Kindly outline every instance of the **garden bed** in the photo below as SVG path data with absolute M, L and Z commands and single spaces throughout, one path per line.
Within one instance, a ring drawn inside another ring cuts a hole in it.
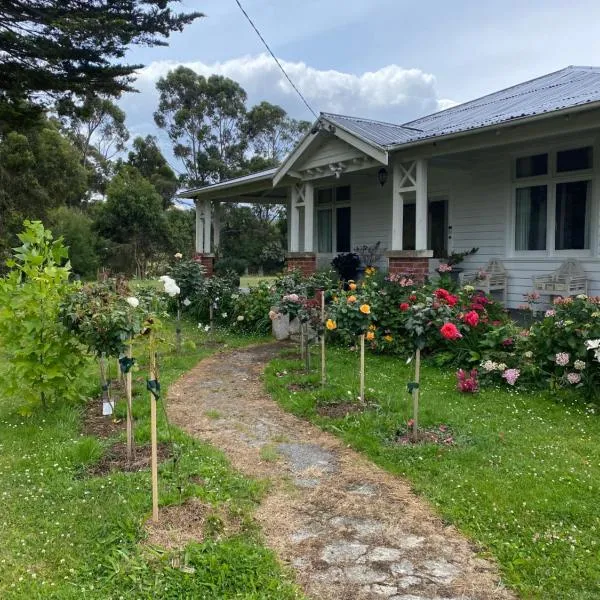
M 133 458 L 130 462 L 127 457 L 127 448 L 125 443 L 117 442 L 111 446 L 98 462 L 90 466 L 86 471 L 88 475 L 92 476 L 105 475 L 115 471 L 132 472 L 139 472 L 150 468 L 151 454 L 151 445 L 136 446 L 135 453 Z M 166 442 L 162 442 L 157 445 L 157 456 L 159 465 L 172 457 L 173 453 L 171 444 Z

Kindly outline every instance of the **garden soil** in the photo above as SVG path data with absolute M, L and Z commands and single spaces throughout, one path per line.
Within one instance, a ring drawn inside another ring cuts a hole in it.
M 294 572 L 297 581 L 309 598 L 321 600 L 387 599 L 392 600 L 506 600 L 515 597 L 502 585 L 496 565 L 478 556 L 477 549 L 454 528 L 443 523 L 426 501 L 414 494 L 406 481 L 387 473 L 331 435 L 281 409 L 265 391 L 262 377 L 266 364 L 286 347 L 273 343 L 219 354 L 204 360 L 171 387 L 168 402 L 168 413 L 171 420 L 185 431 L 222 449 L 236 468 L 248 476 L 270 480 L 270 487 L 255 515 L 264 533 L 267 543 Z M 170 514 L 169 519 L 180 527 L 189 516 L 190 506 L 183 506 L 181 515 Z

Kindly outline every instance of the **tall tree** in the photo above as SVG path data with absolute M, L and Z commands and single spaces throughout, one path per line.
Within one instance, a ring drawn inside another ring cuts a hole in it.
M 175 13 L 171 7 L 180 0 L 30 0 L 3 0 L 0 4 L 0 109 L 12 108 L 23 98 L 35 98 L 43 102 L 45 95 L 64 97 L 83 96 L 90 94 L 117 96 L 122 92 L 131 90 L 134 72 L 141 66 L 123 61 L 130 45 L 163 46 L 171 32 L 179 31 L 202 15 L 197 12 L 183 14 Z
M 168 208 L 171 204 L 179 185 L 177 177 L 165 159 L 158 145 L 157 138 L 148 134 L 145 138 L 137 136 L 133 141 L 133 149 L 129 152 L 127 162 L 138 170 L 146 179 L 152 183 L 163 199 L 163 207 Z
M 148 181 L 133 167 L 124 164 L 108 185 L 106 202 L 99 207 L 96 223 L 97 233 L 113 242 L 112 262 L 118 269 L 136 273 L 140 277 L 145 276 L 148 260 L 165 244 L 165 218 L 162 206 L 162 199 L 152 184 Z
M 185 67 L 178 67 L 159 80 L 157 86 L 159 93 L 159 104 L 154 116 L 156 124 L 166 131 L 172 143 L 175 156 L 182 162 L 185 172 L 182 178 L 187 185 L 200 186 L 220 181 L 233 176 L 239 172 L 247 145 L 243 129 L 245 114 L 246 94 L 239 84 L 230 79 L 216 75 L 206 78 Z
M 254 106 L 246 115 L 245 132 L 249 140 L 250 146 L 255 156 L 261 157 L 272 166 L 279 164 L 283 159 L 294 147 L 302 135 L 306 133 L 311 126 L 310 122 L 290 118 L 282 107 L 265 101 Z

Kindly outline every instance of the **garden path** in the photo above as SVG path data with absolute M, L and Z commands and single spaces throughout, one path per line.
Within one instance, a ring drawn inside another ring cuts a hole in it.
M 224 450 L 234 466 L 246 475 L 270 480 L 269 491 L 255 514 L 270 547 L 295 571 L 296 579 L 309 598 L 324 600 L 384 599 L 393 600 L 502 600 L 515 597 L 502 586 L 495 565 L 478 557 L 472 545 L 452 527 L 445 525 L 426 502 L 412 493 L 406 482 L 385 472 L 332 435 L 282 410 L 264 390 L 262 376 L 266 364 L 281 352 L 282 345 L 267 344 L 219 354 L 204 360 L 171 387 L 168 404 L 169 418 L 187 432 Z

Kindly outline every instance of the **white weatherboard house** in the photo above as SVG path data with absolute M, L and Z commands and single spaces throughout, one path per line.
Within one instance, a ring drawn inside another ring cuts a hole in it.
M 507 304 L 514 308 L 523 302 L 523 294 L 532 290 L 532 278 L 550 273 L 570 258 L 576 258 L 585 272 L 589 293 L 600 296 L 600 67 L 570 67 L 405 124 L 390 124 L 359 118 L 323 113 L 313 127 L 279 168 L 184 192 L 182 196 L 195 199 L 197 219 L 196 246 L 200 261 L 211 264 L 213 248 L 219 244 L 219 207 L 221 202 L 288 203 L 288 266 L 310 271 L 328 265 L 336 254 L 379 241 L 386 252 L 385 266 L 392 272 L 402 272 L 412 267 L 418 276 L 433 272 L 441 257 L 478 246 L 479 251 L 460 265 L 470 270 L 485 267 L 492 258 L 500 261 L 507 273 Z

